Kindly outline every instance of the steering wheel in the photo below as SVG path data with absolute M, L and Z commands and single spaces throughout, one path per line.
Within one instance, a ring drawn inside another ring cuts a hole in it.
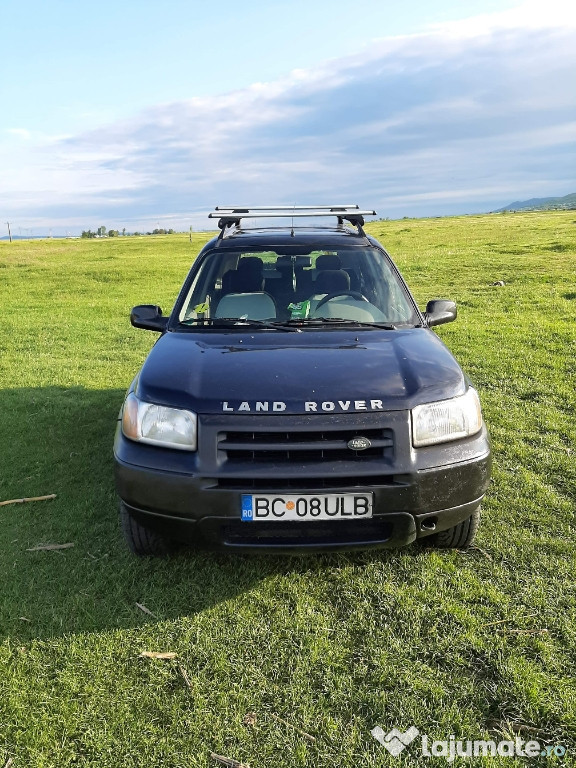
M 356 300 L 365 302 L 369 303 L 368 299 L 359 292 L 355 291 L 339 291 L 333 293 L 327 294 L 324 298 L 319 301 L 314 310 L 314 314 L 325 304 L 329 301 L 335 298 L 342 296 L 349 296 Z

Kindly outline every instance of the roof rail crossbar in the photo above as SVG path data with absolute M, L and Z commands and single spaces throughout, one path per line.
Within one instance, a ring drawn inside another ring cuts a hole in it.
M 250 211 L 262 212 L 273 211 L 315 211 L 326 210 L 330 211 L 345 210 L 359 210 L 358 204 L 333 204 L 331 205 L 301 206 L 297 205 L 291 206 L 287 205 L 255 206 L 216 206 L 214 211 L 223 212 L 233 212 L 246 213 Z
M 221 230 L 219 240 L 223 237 L 226 229 L 232 226 L 240 227 L 241 219 L 246 218 L 276 218 L 281 217 L 290 218 L 337 216 L 338 226 L 343 226 L 344 221 L 347 221 L 358 229 L 359 234 L 366 236 L 363 227 L 365 222 L 364 217 L 368 215 L 372 216 L 377 214 L 374 210 L 360 210 L 358 205 L 346 206 L 331 205 L 333 206 L 289 206 L 229 207 L 217 206 L 215 212 L 209 213 L 209 218 L 218 218 L 218 226 Z

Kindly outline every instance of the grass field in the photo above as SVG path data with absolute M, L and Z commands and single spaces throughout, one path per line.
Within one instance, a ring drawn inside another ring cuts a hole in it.
M 412 747 L 394 758 L 370 735 L 370 729 L 416 726 L 431 739 L 532 739 L 569 748 L 566 757 L 529 760 L 535 764 L 576 765 L 576 560 L 575 556 L 576 444 L 575 318 L 576 211 L 376 222 L 368 227 L 392 253 L 422 306 L 432 297 L 454 298 L 459 304 L 459 321 L 438 330 L 479 388 L 492 437 L 495 467 L 476 547 L 464 552 L 409 548 L 375 554 L 253 558 L 189 551 L 167 560 L 138 560 L 127 552 L 119 532 L 113 484 L 111 447 L 117 413 L 125 391 L 156 335 L 129 327 L 130 306 L 150 301 L 169 309 L 204 235 L 167 237 L 0 243 L 0 293 L 4 327 L 0 340 L 0 500 L 56 493 L 56 500 L 0 507 L 0 768 L 12 758 L 13 768 L 217 766 L 210 751 L 262 768 L 446 765 L 445 758 L 422 759 Z M 453 765 L 522 765 L 512 757 L 457 759 Z M 28 551 L 45 543 L 75 543 L 61 551 Z M 140 658 L 141 651 L 175 652 L 176 659 Z

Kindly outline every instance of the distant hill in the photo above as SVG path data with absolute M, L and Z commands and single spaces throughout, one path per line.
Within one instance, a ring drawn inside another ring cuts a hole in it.
M 562 197 L 535 198 L 524 201 L 516 201 L 494 212 L 517 211 L 542 210 L 563 210 L 576 209 L 576 192 Z

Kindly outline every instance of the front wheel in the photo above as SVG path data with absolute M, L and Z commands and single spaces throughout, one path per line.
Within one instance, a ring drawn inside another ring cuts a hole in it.
M 174 550 L 175 546 L 173 541 L 167 537 L 139 523 L 130 513 L 124 502 L 120 501 L 120 515 L 121 525 L 125 540 L 131 552 L 139 556 L 165 556 L 169 554 Z
M 427 537 L 423 542 L 428 546 L 439 548 L 467 548 L 472 544 L 480 521 L 480 507 L 478 507 L 469 518 L 462 521 L 455 526 Z

